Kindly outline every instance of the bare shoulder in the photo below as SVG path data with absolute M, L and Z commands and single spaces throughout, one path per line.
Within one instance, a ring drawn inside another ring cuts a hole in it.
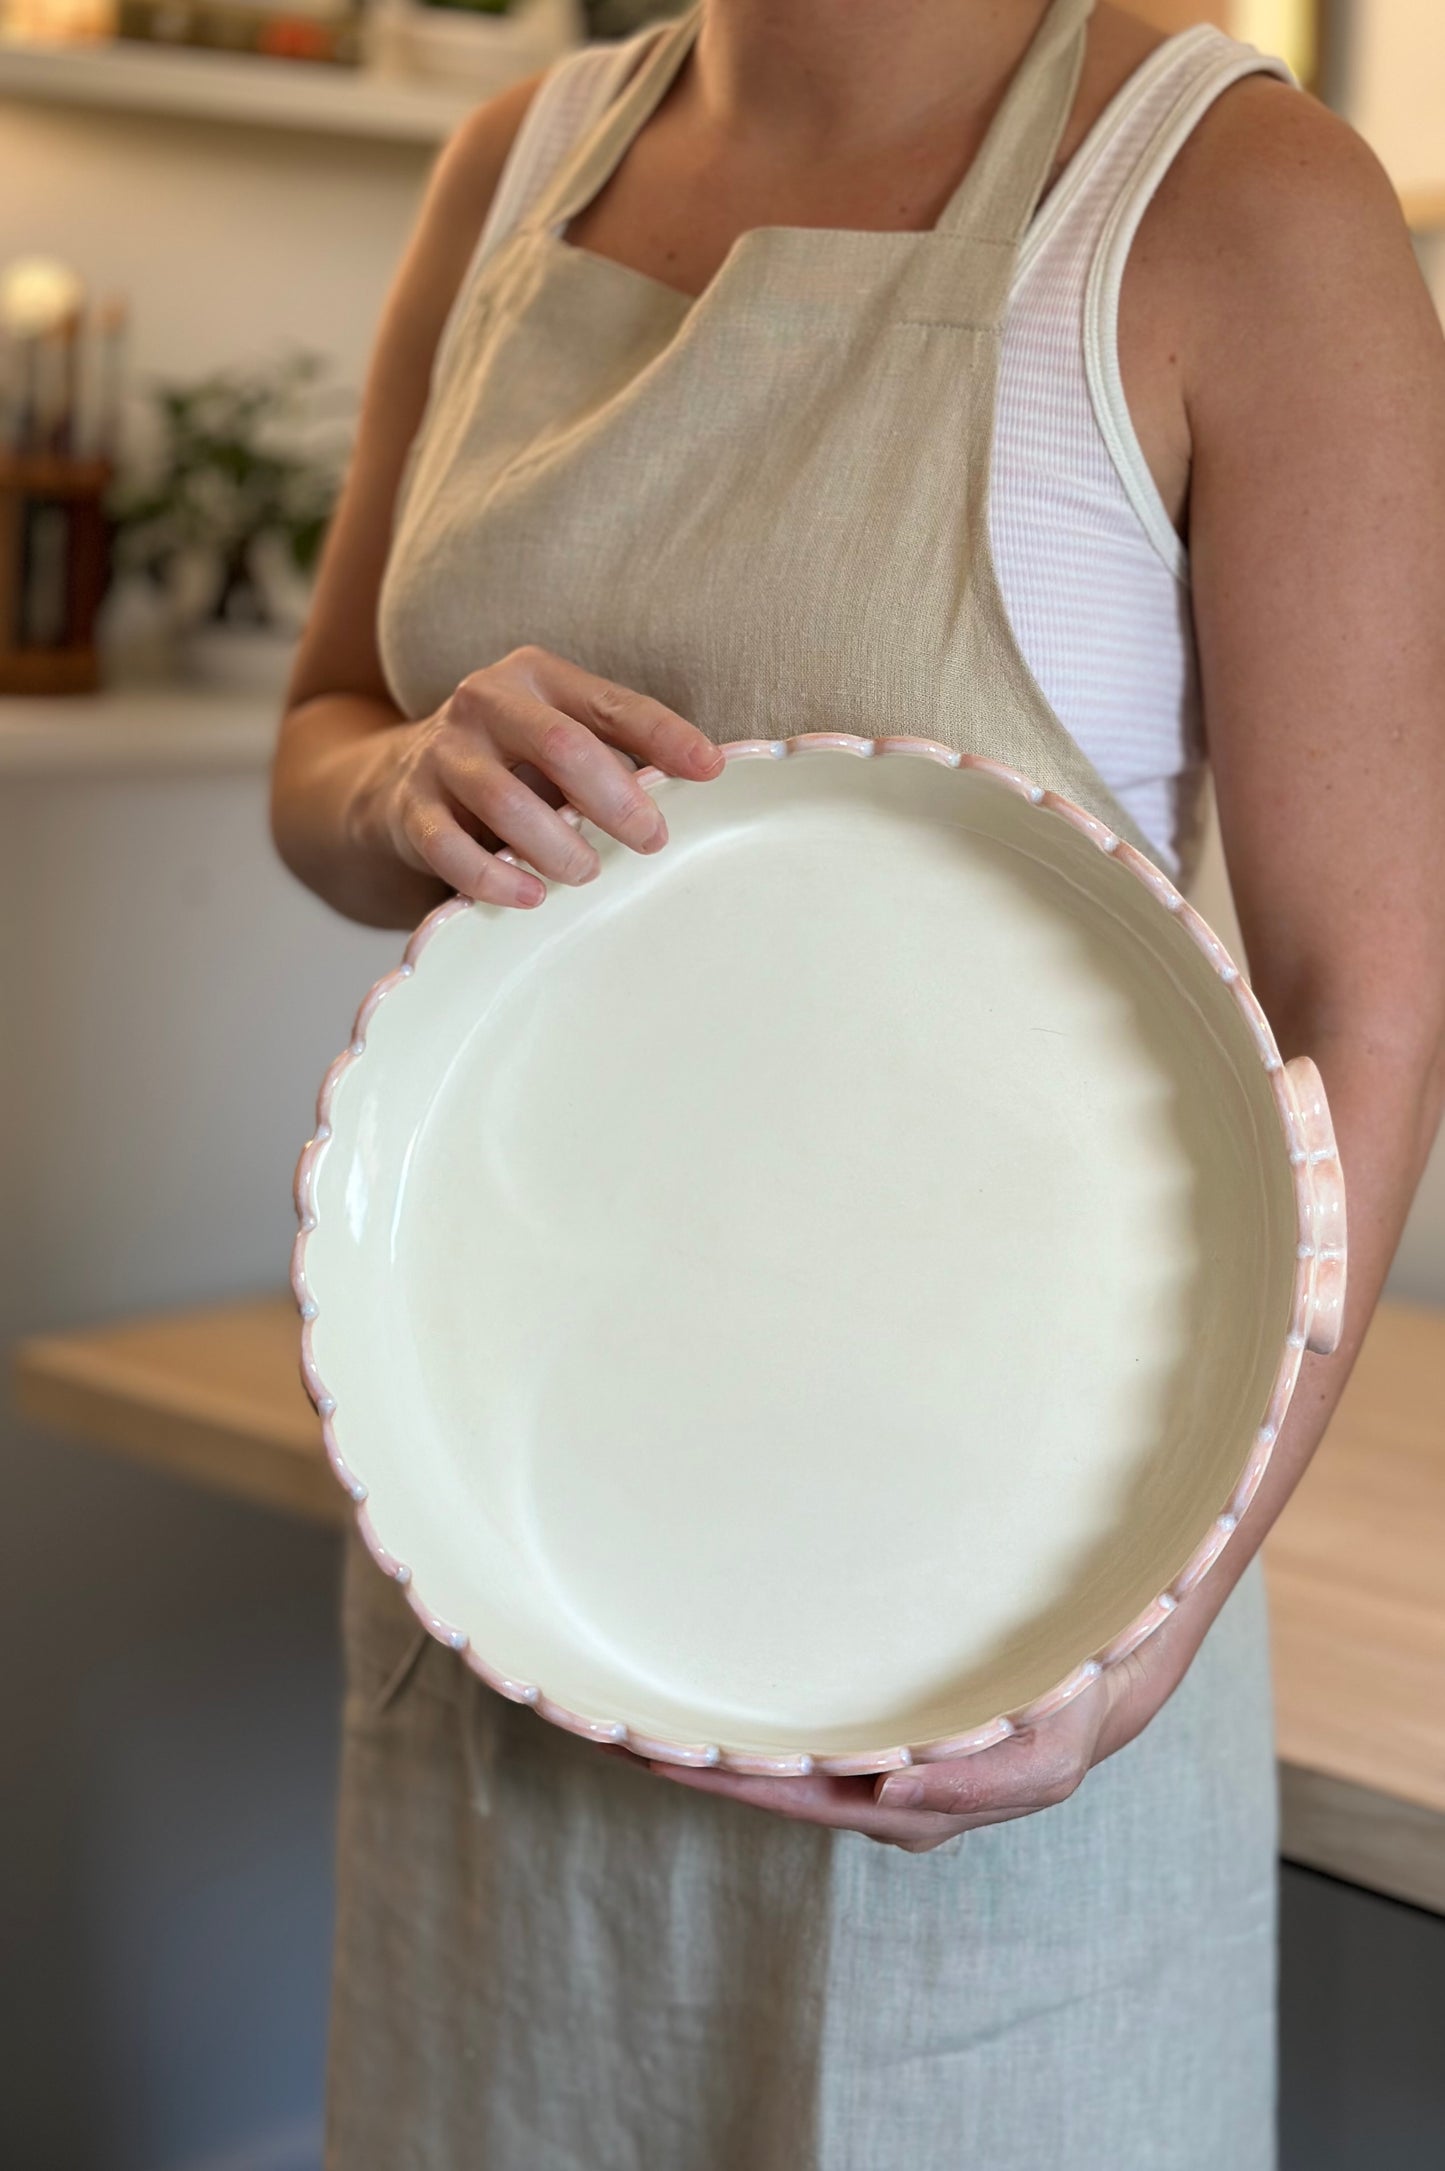
M 467 116 L 447 142 L 436 163 L 426 195 L 418 236 L 441 263 L 465 264 L 480 233 L 510 153 L 542 78 L 538 75 L 514 85 Z
M 510 152 L 542 78 L 535 77 L 515 85 L 468 116 L 449 139 L 435 164 L 414 229 L 390 291 L 373 360 L 372 383 L 405 414 L 415 404 L 410 392 L 425 379 L 443 325 L 470 262 Z
M 519 82 L 472 111 L 451 135 L 438 160 L 434 186 L 464 204 L 480 225 L 513 145 L 543 78 L 536 75 Z
M 1211 201 L 1216 211 L 1232 218 L 1272 222 L 1282 213 L 1304 216 L 1340 208 L 1388 213 L 1403 228 L 1397 198 L 1380 161 L 1354 128 L 1311 95 L 1274 76 L 1255 74 L 1242 78 L 1217 97 L 1181 150 L 1166 180 L 1166 191 L 1192 200 L 1196 213 Z
M 1216 100 L 1174 160 L 1149 208 L 1137 239 L 1138 273 L 1147 282 L 1178 341 L 1181 384 L 1187 396 L 1207 389 L 1234 361 L 1243 372 L 1332 342 L 1342 332 L 1384 334 L 1405 323 L 1422 333 L 1435 322 L 1394 188 L 1375 154 L 1351 127 L 1312 97 L 1275 78 L 1253 75 L 1233 85 Z
M 377 600 L 405 459 L 423 418 L 437 345 L 479 238 L 503 168 L 541 79 L 521 83 L 468 116 L 436 162 L 419 217 L 392 283 L 374 345 L 349 473 L 329 536 L 290 694 L 293 706 L 326 691 L 347 690 L 384 703 L 390 701 L 376 639 Z

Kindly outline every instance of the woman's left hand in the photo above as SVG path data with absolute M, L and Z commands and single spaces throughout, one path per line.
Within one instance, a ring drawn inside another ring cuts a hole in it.
M 653 1762 L 649 1769 L 674 1784 L 722 1796 L 798 1821 L 848 1830 L 913 1853 L 925 1853 L 969 1830 L 1026 1816 L 1069 1799 L 1092 1768 L 1136 1737 L 1161 1707 L 1185 1673 L 1223 1596 L 1210 1577 L 1133 1653 L 1110 1667 L 1060 1711 L 988 1748 L 955 1759 L 917 1765 L 878 1777 L 757 1777 Z

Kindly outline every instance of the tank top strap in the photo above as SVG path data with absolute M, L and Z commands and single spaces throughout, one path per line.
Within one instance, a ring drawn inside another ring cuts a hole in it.
M 1073 105 L 1082 68 L 1088 23 L 1095 0 L 1053 0 L 1014 74 L 970 168 L 937 222 L 935 231 L 1016 248 L 1023 237 L 1050 174 Z

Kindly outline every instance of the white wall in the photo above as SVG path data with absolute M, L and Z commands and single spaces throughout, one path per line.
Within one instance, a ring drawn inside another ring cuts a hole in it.
M 0 1821 L 0 1918 L 8 1925 L 0 1994 L 6 2160 L 55 2171 L 315 2171 L 325 2013 L 337 1681 L 334 1539 L 23 1430 L 0 1412 L 6 1572 L 0 1586 L 7 1775 Z M 237 774 L 0 783 L 0 1344 L 25 1330 L 282 1285 L 292 1225 L 288 1184 L 323 1066 L 343 1043 L 357 999 L 400 942 L 349 929 L 305 896 L 274 862 L 265 830 L 263 777 Z M 425 176 L 426 157 L 410 149 L 0 104 L 0 262 L 39 247 L 71 260 L 97 291 L 131 295 L 136 373 L 190 374 L 301 343 L 333 356 L 343 382 L 359 384 L 374 318 Z
M 29 2171 L 191 2171 L 236 2150 L 235 2171 L 313 2167 L 325 2000 L 336 1710 L 335 1539 L 20 1429 L 0 1421 L 6 1571 L 0 1587 L 7 1781 L 0 1813 L 0 1913 L 7 1925 L 0 1997 L 6 2076 L 4 2155 Z M 1 1228 L 0 1335 L 282 1286 L 291 1234 L 290 1176 L 323 1067 L 346 1039 L 355 1000 L 401 944 L 338 922 L 287 879 L 268 847 L 264 779 L 255 766 L 235 774 L 50 779 L 0 784 Z
M 1343 31 L 1345 70 L 1343 89 L 1353 121 L 1373 145 L 1402 189 L 1445 193 L 1445 11 L 1436 0 L 1362 0 L 1349 11 Z
M 284 342 L 307 346 L 333 358 L 344 381 L 359 385 L 380 300 L 411 223 L 427 171 L 427 154 L 411 147 L 160 118 L 22 106 L 0 100 L 0 263 L 33 250 L 53 251 L 72 263 L 98 295 L 119 289 L 132 299 L 134 373 L 184 376 L 275 352 Z

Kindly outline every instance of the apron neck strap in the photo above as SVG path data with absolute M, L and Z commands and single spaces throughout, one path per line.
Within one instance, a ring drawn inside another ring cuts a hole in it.
M 1095 0 L 1052 0 L 1032 41 L 1010 81 L 973 163 L 937 223 L 937 231 L 1017 245 L 1022 239 L 1051 172 L 1074 101 L 1083 62 L 1087 29 Z
M 552 185 L 546 189 L 525 224 L 539 230 L 567 222 L 597 195 L 620 163 L 629 146 L 663 98 L 694 44 L 702 8 L 697 4 L 657 30 L 628 81 L 596 127 L 585 132 L 573 155 L 565 160 Z
M 1095 0 L 1052 0 L 1008 87 L 972 165 L 938 221 L 936 230 L 1016 244 L 1023 236 L 1048 179 L 1073 104 L 1083 60 L 1087 26 Z M 702 11 L 700 3 L 657 31 L 630 79 L 597 128 L 587 133 L 525 222 L 537 229 L 565 223 L 600 191 L 676 77 L 695 42 Z

